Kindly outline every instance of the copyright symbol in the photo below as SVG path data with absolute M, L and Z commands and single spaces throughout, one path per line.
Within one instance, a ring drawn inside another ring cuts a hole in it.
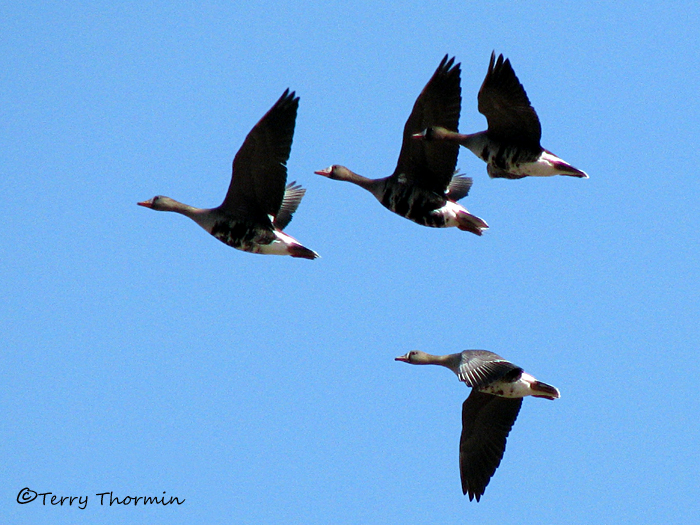
M 20 504 L 24 504 L 29 503 L 35 500 L 37 496 L 37 493 L 29 488 L 30 487 L 25 487 L 18 493 L 17 498 L 17 502 Z

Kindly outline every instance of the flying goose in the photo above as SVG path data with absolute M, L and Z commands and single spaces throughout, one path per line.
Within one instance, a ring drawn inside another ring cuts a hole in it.
M 420 141 L 412 140 L 412 135 L 429 126 L 441 126 L 457 130 L 461 106 L 460 64 L 454 64 L 454 57 L 448 60 L 446 55 L 416 101 L 404 128 L 402 145 L 396 169 L 391 176 L 378 179 L 370 179 L 355 173 L 342 165 L 334 165 L 314 173 L 333 179 L 351 182 L 369 191 L 388 209 L 421 225 L 432 227 L 455 227 L 479 235 L 488 227 L 485 221 L 471 214 L 456 202 L 467 195 L 472 183 L 472 179 L 454 174 L 459 148 L 457 143 Z
M 413 135 L 413 139 L 459 144 L 467 148 L 487 163 L 487 172 L 491 178 L 519 179 L 528 176 L 551 176 L 559 174 L 583 178 L 589 178 L 586 173 L 574 167 L 541 146 L 541 125 L 539 119 L 513 69 L 508 59 L 504 60 L 502 53 L 495 62 L 495 53 L 492 52 L 488 71 L 478 94 L 478 110 L 487 118 L 488 130 L 472 134 L 461 134 L 451 130 L 449 126 L 436 125 L 427 127 L 421 132 Z
M 317 253 L 303 246 L 296 240 L 282 231 L 290 222 L 306 190 L 293 182 L 285 186 L 287 174 L 286 164 L 291 148 L 299 100 L 288 88 L 275 104 L 251 130 L 234 159 L 231 182 L 223 203 L 216 208 L 201 209 L 181 203 L 168 197 L 158 196 L 136 204 L 158 211 L 170 211 L 179 213 L 190 218 L 212 235 L 226 244 L 240 250 L 254 253 L 284 255 L 308 259 L 318 258 Z
M 483 350 L 466 350 L 460 353 L 438 356 L 414 350 L 394 360 L 415 364 L 433 364 L 447 367 L 472 389 L 462 408 L 462 428 L 459 457 L 460 473 L 463 494 L 469 494 L 469 499 L 479 501 L 501 461 L 506 445 L 506 440 L 520 410 L 523 397 L 532 396 L 553 400 L 561 397 L 557 388 L 536 380 L 522 369 L 492 352 Z

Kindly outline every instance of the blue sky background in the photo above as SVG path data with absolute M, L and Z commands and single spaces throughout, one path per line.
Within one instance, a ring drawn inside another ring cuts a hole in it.
M 333 523 L 460 524 L 526 518 L 529 523 L 689 523 L 700 518 L 697 369 L 700 297 L 698 223 L 700 187 L 697 166 L 700 7 L 692 2 L 557 2 L 322 2 L 42 2 L 6 2 L 0 22 L 0 187 L 4 206 L 0 232 L 2 366 L 0 370 L 0 521 L 13 524 L 62 523 Z M 512 181 L 488 179 L 484 163 L 463 148 L 457 166 L 475 181 L 465 206 L 492 226 L 482 238 L 458 231 L 425 229 L 386 211 L 363 189 L 315 176 L 313 171 L 338 162 L 372 178 L 392 173 L 399 153 L 402 128 L 417 96 L 446 52 L 462 63 L 462 132 L 486 128 L 475 99 L 493 49 L 509 57 L 543 123 L 543 145 L 591 175 L 589 181 L 565 177 Z M 218 242 L 184 217 L 141 209 L 135 203 L 160 193 L 202 208 L 219 205 L 229 184 L 231 160 L 248 132 L 288 86 L 301 97 L 288 175 L 309 190 L 287 231 L 323 257 L 315 261 L 241 253 Z M 440 354 L 478 347 L 499 353 L 563 392 L 560 401 L 526 399 L 498 471 L 478 505 L 461 495 L 458 467 L 461 404 L 469 392 L 447 369 L 409 366 L 392 360 L 412 348 Z M 179 496 L 183 506 L 100 507 L 96 493 L 113 491 L 115 496 Z M 63 496 L 89 496 L 86 509 L 15 503 L 22 487 Z

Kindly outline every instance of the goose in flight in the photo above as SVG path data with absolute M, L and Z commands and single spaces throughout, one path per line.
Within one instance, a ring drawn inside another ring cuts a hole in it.
M 576 168 L 541 146 L 541 125 L 539 119 L 513 69 L 509 60 L 500 55 L 497 60 L 492 52 L 488 71 L 478 94 L 478 110 L 487 118 L 488 130 L 472 134 L 459 134 L 448 126 L 435 125 L 426 127 L 419 133 L 414 134 L 412 138 L 430 142 L 434 141 L 463 145 L 487 163 L 487 173 L 493 178 L 519 179 L 528 176 L 551 176 L 559 174 L 582 178 L 589 178 L 586 173 Z
M 459 451 L 460 474 L 463 493 L 478 502 L 501 461 L 506 445 L 506 440 L 520 410 L 523 397 L 531 396 L 554 400 L 561 396 L 555 387 L 539 381 L 519 367 L 492 352 L 481 350 L 466 350 L 459 353 L 437 356 L 414 350 L 394 360 L 418 365 L 429 364 L 441 365 L 451 370 L 472 389 L 462 408 L 462 429 Z
M 273 106 L 251 130 L 234 159 L 230 185 L 223 203 L 216 208 L 202 209 L 184 204 L 168 197 L 158 196 L 137 204 L 158 211 L 172 211 L 189 217 L 213 236 L 228 245 L 240 250 L 254 253 L 283 255 L 314 260 L 318 254 L 302 245 L 296 240 L 282 231 L 290 222 L 306 190 L 294 183 L 286 184 L 287 172 L 286 163 L 290 154 L 299 100 L 288 88 Z
M 378 179 L 370 179 L 353 172 L 344 166 L 336 165 L 314 172 L 331 179 L 351 182 L 369 191 L 380 203 L 391 211 L 421 225 L 432 227 L 453 227 L 479 235 L 488 227 L 485 221 L 471 214 L 457 202 L 468 194 L 472 182 L 471 178 L 455 175 L 455 169 L 459 148 L 458 144 L 450 142 L 412 140 L 412 135 L 429 126 L 441 126 L 457 130 L 461 107 L 460 65 L 446 55 L 416 101 L 404 128 L 402 145 L 396 168 L 391 176 Z

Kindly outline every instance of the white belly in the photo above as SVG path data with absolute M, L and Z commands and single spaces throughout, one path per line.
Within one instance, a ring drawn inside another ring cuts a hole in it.
M 512 172 L 521 175 L 537 176 L 544 177 L 557 175 L 561 174 L 561 170 L 558 167 L 562 160 L 562 159 L 544 150 L 538 160 L 534 162 L 521 164 L 518 168 L 513 169 Z
M 439 213 L 445 218 L 445 227 L 457 227 L 459 224 L 458 217 L 460 213 L 469 213 L 464 207 L 457 203 L 452 201 L 448 201 L 443 207 L 435 211 Z
M 275 255 L 289 255 L 289 247 L 294 246 L 300 246 L 300 243 L 290 236 L 283 232 L 276 230 L 275 233 L 276 238 L 272 243 L 263 245 L 258 245 L 256 253 Z
M 497 381 L 485 387 L 480 388 L 479 391 L 507 398 L 520 398 L 532 395 L 534 392 L 530 385 L 537 381 L 534 377 L 526 373 L 522 373 L 520 379 L 514 382 Z

